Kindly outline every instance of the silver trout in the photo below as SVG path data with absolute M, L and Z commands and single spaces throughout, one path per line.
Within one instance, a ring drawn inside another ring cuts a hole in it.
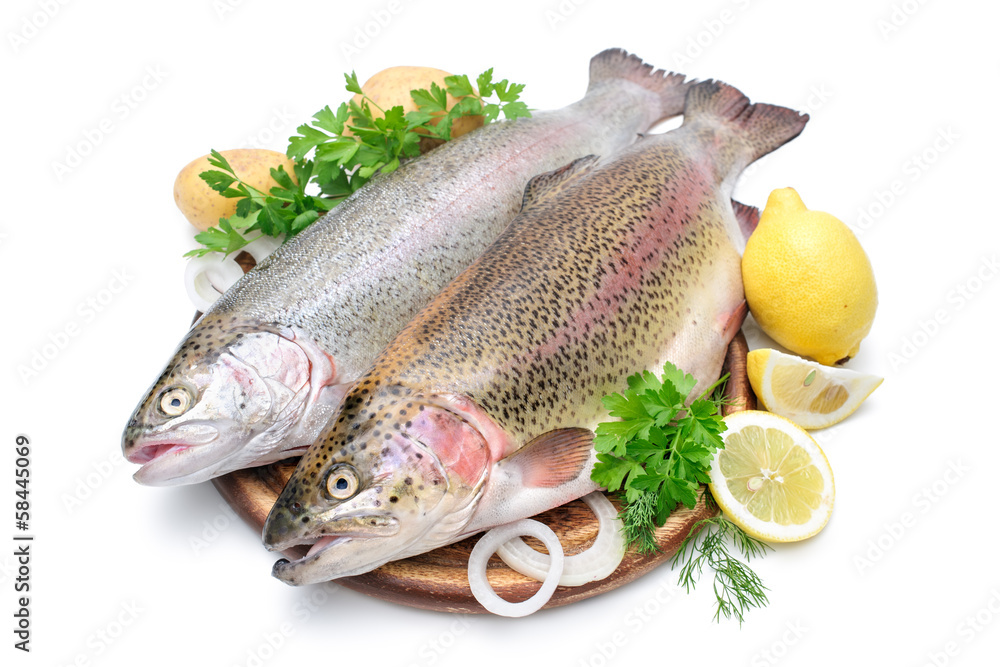
M 657 70 L 621 50 L 611 49 L 592 58 L 588 91 L 580 101 L 557 111 L 535 113 L 532 118 L 492 124 L 454 140 L 372 181 L 251 270 L 196 322 L 134 412 L 124 431 L 122 445 L 127 460 L 142 465 L 133 477 L 146 485 L 172 485 L 199 482 L 237 469 L 271 462 L 304 452 L 335 413 L 346 390 L 390 340 L 444 286 L 479 255 L 517 213 L 525 185 L 531 177 L 592 152 L 611 152 L 627 145 L 660 120 L 680 114 L 687 85 L 683 76 Z
M 687 95 L 684 124 L 673 132 L 649 136 L 603 161 L 590 156 L 530 181 L 521 212 L 478 260 L 456 278 L 394 339 L 348 393 L 338 418 L 303 456 L 268 517 L 263 530 L 264 543 L 275 551 L 314 541 L 307 555 L 298 561 L 278 560 L 272 574 L 289 584 L 308 584 L 366 572 L 384 563 L 433 549 L 483 530 L 541 512 L 593 491 L 593 428 L 608 417 L 601 397 L 623 389 L 628 375 L 644 369 L 659 371 L 668 359 L 695 376 L 702 388 L 718 378 L 727 346 L 746 316 L 740 265 L 745 239 L 756 223 L 756 210 L 730 201 L 735 179 L 748 164 L 798 135 L 809 117 L 785 108 L 750 103 L 741 92 L 717 81 L 695 84 Z

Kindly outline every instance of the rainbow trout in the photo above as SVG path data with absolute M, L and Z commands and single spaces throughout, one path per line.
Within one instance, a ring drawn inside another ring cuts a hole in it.
M 492 124 L 446 144 L 372 181 L 251 270 L 196 322 L 134 412 L 124 432 L 122 446 L 128 461 L 143 465 L 133 477 L 146 485 L 172 485 L 199 482 L 237 469 L 268 463 L 304 452 L 335 413 L 347 389 L 391 339 L 444 286 L 479 255 L 517 213 L 525 185 L 531 177 L 592 152 L 612 152 L 627 145 L 660 120 L 680 113 L 687 85 L 681 75 L 657 71 L 634 56 L 613 48 L 592 58 L 588 93 L 579 101 L 558 111 L 537 113 L 531 118 Z
M 530 181 L 522 211 L 477 261 L 459 275 L 393 340 L 346 395 L 340 415 L 301 460 L 266 520 L 262 537 L 269 548 L 279 550 L 303 543 L 315 542 L 304 559 L 277 561 L 272 574 L 289 584 L 308 584 L 366 572 L 384 563 L 433 549 L 483 530 L 541 512 L 592 491 L 593 428 L 608 416 L 601 397 L 623 389 L 628 375 L 644 369 L 659 371 L 667 359 L 693 374 L 702 388 L 718 377 L 727 347 L 746 313 L 740 267 L 745 238 L 756 223 L 756 210 L 730 201 L 734 180 L 748 164 L 798 135 L 809 117 L 785 108 L 750 103 L 737 89 L 711 80 L 693 86 L 687 96 L 684 123 L 676 131 L 650 136 L 604 161 L 590 156 Z

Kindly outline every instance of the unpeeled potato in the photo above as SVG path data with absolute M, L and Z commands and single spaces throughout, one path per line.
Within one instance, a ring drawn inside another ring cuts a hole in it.
M 414 66 L 394 66 L 381 71 L 369 78 L 362 86 L 362 90 L 380 109 L 387 110 L 394 106 L 402 106 L 405 113 L 418 110 L 409 92 L 415 89 L 429 89 L 433 81 L 444 89 L 445 85 L 444 78 L 452 75 L 444 70 L 434 68 Z M 452 123 L 451 134 L 453 139 L 483 125 L 484 120 L 483 116 L 465 116 L 457 119 Z M 439 139 L 428 137 L 420 141 L 420 151 L 424 152 L 444 142 Z M 458 101 L 449 94 L 447 98 L 448 109 Z M 380 111 L 372 106 L 373 117 L 382 117 Z M 356 93 L 352 101 L 360 105 L 362 97 Z M 350 136 L 350 130 L 345 127 L 344 136 Z M 436 125 L 437 119 L 431 122 Z
M 224 197 L 213 189 L 198 175 L 203 172 L 217 169 L 208 163 L 209 155 L 205 155 L 193 161 L 183 168 L 175 180 L 174 189 L 175 203 L 191 224 L 203 231 L 218 224 L 220 218 L 229 217 L 235 214 L 238 199 Z M 236 149 L 221 152 L 239 178 L 247 184 L 265 193 L 277 185 L 270 176 L 270 170 L 282 165 L 293 181 L 297 183 L 294 171 L 294 162 L 282 153 L 261 149 Z

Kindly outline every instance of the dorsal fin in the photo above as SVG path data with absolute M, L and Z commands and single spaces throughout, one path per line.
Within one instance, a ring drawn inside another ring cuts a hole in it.
M 755 207 L 743 204 L 734 200 L 731 200 L 735 216 L 746 239 L 748 239 L 756 228 L 758 224 L 760 216 L 760 210 Z
M 563 185 L 590 171 L 600 158 L 595 155 L 588 155 L 577 159 L 557 169 L 540 174 L 532 178 L 525 187 L 521 209 L 524 210 L 557 192 L 561 191 Z

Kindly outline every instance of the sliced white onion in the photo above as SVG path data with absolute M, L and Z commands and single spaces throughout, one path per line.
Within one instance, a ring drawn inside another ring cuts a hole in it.
M 190 300 L 197 310 L 204 312 L 231 286 L 245 273 L 232 256 L 224 257 L 217 253 L 209 253 L 208 255 L 193 258 L 189 261 L 185 271 L 185 287 Z
M 598 535 L 590 548 L 583 552 L 565 557 L 565 563 L 558 585 L 567 586 L 576 586 L 603 579 L 612 574 L 621 562 L 626 550 L 621 521 L 618 517 L 618 511 L 602 492 L 596 491 L 582 498 L 598 518 L 599 526 Z M 520 573 L 541 581 L 547 577 L 550 569 L 550 557 L 531 548 L 518 536 L 497 549 L 498 556 L 510 567 Z
M 218 253 L 210 253 L 207 255 L 190 259 L 185 271 L 185 287 L 191 301 L 198 311 L 204 312 L 223 294 L 243 276 L 244 272 L 241 266 L 235 261 L 236 253 L 223 257 Z M 248 244 L 242 249 L 248 252 L 258 264 L 281 244 L 279 239 L 265 236 L 261 236 Z
M 563 569 L 563 550 L 555 533 L 545 524 L 529 519 L 525 519 L 492 529 L 484 534 L 473 549 L 469 559 L 469 575 L 470 587 L 475 598 L 488 612 L 508 617 L 522 617 L 538 611 L 550 599 L 556 588 Z M 486 563 L 499 546 L 520 535 L 529 535 L 541 540 L 552 555 L 551 567 L 540 588 L 533 596 L 522 602 L 514 603 L 504 600 L 497 595 L 487 580 L 486 571 Z

